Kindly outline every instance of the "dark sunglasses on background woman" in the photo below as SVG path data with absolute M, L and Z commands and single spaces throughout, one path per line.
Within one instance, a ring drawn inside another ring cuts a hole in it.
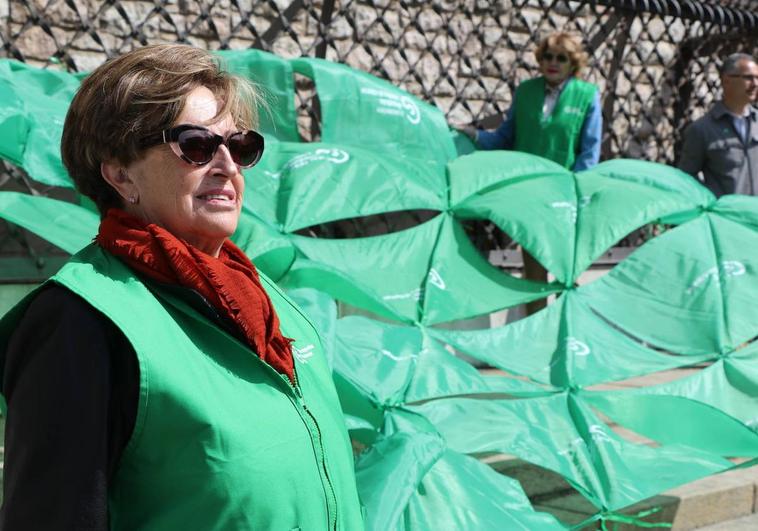
M 544 52 L 542 55 L 543 60 L 549 62 L 555 60 L 559 63 L 566 63 L 570 60 L 567 55 L 559 53 L 554 55 L 552 52 Z

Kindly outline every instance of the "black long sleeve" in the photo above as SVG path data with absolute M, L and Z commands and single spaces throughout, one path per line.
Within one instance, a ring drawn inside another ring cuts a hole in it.
M 45 530 L 108 530 L 108 487 L 133 430 L 138 406 L 139 370 L 135 353 L 123 334 L 109 320 L 67 289 L 53 285 L 42 290 L 32 302 L 11 338 L 6 358 L 3 379 L 3 390 L 8 406 L 5 437 L 4 496 L 0 517 L 0 529 L 8 531 Z

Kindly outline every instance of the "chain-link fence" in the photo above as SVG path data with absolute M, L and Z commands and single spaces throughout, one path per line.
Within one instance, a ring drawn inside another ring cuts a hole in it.
M 343 1 L 325 0 L 199 0 L 0 0 L 0 54 L 39 66 L 77 71 L 91 70 L 106 59 L 147 43 L 180 41 L 211 49 L 256 47 L 288 57 L 316 56 L 342 62 L 385 79 L 443 109 L 451 123 L 497 126 L 519 82 L 535 74 L 537 67 L 534 55 L 536 44 L 545 34 L 557 29 L 573 31 L 582 37 L 591 55 L 585 77 L 601 88 L 604 121 L 603 158 L 630 157 L 674 164 L 683 128 L 705 111 L 720 94 L 717 68 L 721 58 L 734 52 L 758 53 L 758 0 L 705 1 L 673 0 L 568 1 L 564 0 L 441 0 L 429 2 L 407 0 Z M 303 140 L 319 139 L 317 107 L 307 80 L 297 82 Z M 3 182 L 34 189 L 34 183 L 6 170 Z
M 592 55 L 586 77 L 602 89 L 605 124 L 603 156 L 643 158 L 666 163 L 674 162 L 681 128 L 707 108 L 719 92 L 716 70 L 719 58 L 736 51 L 754 53 L 758 48 L 758 2 L 751 0 L 711 2 L 665 0 L 584 2 L 557 0 L 478 1 L 474 0 L 421 2 L 389 0 L 365 1 L 334 1 L 152 0 L 13 0 L 0 3 L 0 16 L 5 21 L 0 36 L 4 55 L 24 61 L 78 71 L 91 69 L 107 58 L 144 44 L 165 41 L 187 42 L 211 49 L 258 47 L 285 56 L 317 56 L 345 63 L 388 80 L 444 109 L 451 122 L 492 125 L 508 107 L 516 84 L 534 74 L 536 67 L 533 51 L 538 40 L 551 30 L 566 29 L 581 35 Z

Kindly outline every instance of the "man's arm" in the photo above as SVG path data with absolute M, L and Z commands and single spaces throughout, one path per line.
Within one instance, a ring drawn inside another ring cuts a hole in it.
M 495 131 L 476 130 L 476 136 L 474 140 L 478 147 L 483 150 L 506 149 L 512 149 L 515 141 L 515 111 L 516 101 L 515 96 L 506 114 L 505 119 Z
M 574 172 L 585 170 L 595 165 L 599 162 L 601 150 L 602 132 L 602 114 L 599 91 L 596 91 L 594 98 L 587 111 L 580 133 L 580 137 L 579 152 L 572 168 Z
M 678 168 L 699 180 L 698 173 L 702 170 L 705 163 L 706 149 L 705 143 L 696 122 L 689 125 L 685 131 L 683 137 L 683 145 L 678 164 Z

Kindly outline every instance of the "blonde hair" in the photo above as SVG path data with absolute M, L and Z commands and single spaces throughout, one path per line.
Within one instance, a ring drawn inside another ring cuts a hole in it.
M 160 44 L 140 48 L 105 62 L 84 79 L 70 106 L 65 120 L 61 144 L 62 159 L 79 192 L 93 200 L 103 215 L 108 208 L 122 206 L 122 199 L 102 177 L 100 167 L 103 161 L 115 161 L 125 166 L 138 159 L 143 150 L 139 143 L 146 136 L 172 127 L 183 108 L 188 94 L 199 86 L 205 86 L 216 96 L 220 107 L 214 119 L 230 114 L 237 127 L 242 129 L 253 128 L 257 125 L 257 106 L 261 97 L 251 82 L 224 71 L 217 58 L 207 51 L 181 44 Z
M 554 32 L 542 39 L 535 53 L 538 62 L 541 62 L 544 54 L 549 48 L 563 48 L 566 52 L 569 58 L 571 65 L 571 75 L 575 77 L 579 76 L 581 70 L 587 65 L 588 55 L 583 49 L 581 41 L 579 37 L 567 32 Z

